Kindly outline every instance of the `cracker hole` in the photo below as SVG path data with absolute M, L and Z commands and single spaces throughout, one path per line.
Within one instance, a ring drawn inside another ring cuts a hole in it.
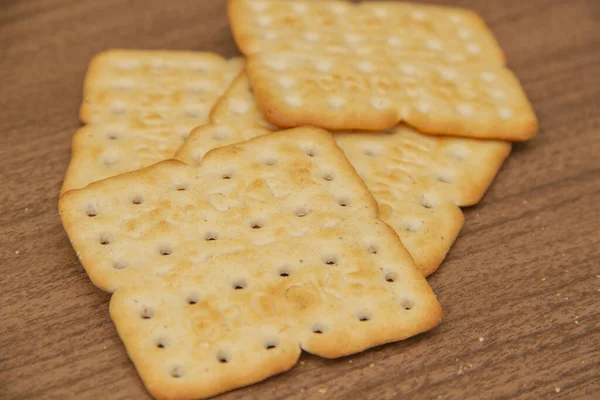
M 113 239 L 111 234 L 107 233 L 104 233 L 100 235 L 100 244 L 103 245 L 109 245 L 112 241 Z
M 327 100 L 330 106 L 334 108 L 340 108 L 344 106 L 346 101 L 345 100 L 343 97 L 338 96 L 334 96 L 332 97 L 331 97 Z
M 276 159 L 273 157 L 269 158 L 267 158 L 263 160 L 263 164 L 269 166 L 273 166 L 277 164 L 277 159 Z
M 185 110 L 186 115 L 191 118 L 197 118 L 201 115 L 200 110 L 199 110 L 195 108 L 189 108 Z
M 221 350 L 217 353 L 217 361 L 222 364 L 226 364 L 230 362 L 231 358 L 230 353 L 229 355 L 227 351 Z
M 205 240 L 208 241 L 216 241 L 218 239 L 218 235 L 216 233 L 212 232 L 209 232 L 205 234 Z
M 384 110 L 390 108 L 390 102 L 386 99 L 378 97 L 371 99 L 371 106 L 376 109 L 380 110 Z
M 291 274 L 290 268 L 284 267 L 279 270 L 279 276 L 282 277 L 289 277 Z
M 232 100 L 229 105 L 229 110 L 235 115 L 244 115 L 249 111 L 250 107 L 248 103 L 244 101 L 234 101 Z
M 127 104 L 121 101 L 113 101 L 111 104 L 111 110 L 113 114 L 118 114 L 116 115 L 124 114 L 127 110 Z
M 346 198 L 342 198 L 337 200 L 338 204 L 342 207 L 346 207 L 350 205 L 350 199 Z
M 154 315 L 154 310 L 151 308 L 146 306 L 145 308 L 144 306 L 140 313 L 140 317 L 143 319 L 151 319 Z
M 267 342 L 267 344 L 265 344 L 265 349 L 270 350 L 277 348 L 277 344 L 272 342 Z
M 315 323 L 311 329 L 314 334 L 322 334 L 326 333 L 327 330 L 324 324 L 319 323 Z
M 186 183 L 180 183 L 175 185 L 175 189 L 178 191 L 186 191 L 188 188 L 188 184 Z
M 135 205 L 141 205 L 143 202 L 143 198 L 140 196 L 135 196 L 131 199 L 131 203 Z
M 421 223 L 419 221 L 410 219 L 408 220 L 404 220 L 402 223 L 402 228 L 403 230 L 408 232 L 415 233 L 419 231 Z
M 171 377 L 175 378 L 179 378 L 184 376 L 184 369 L 182 366 L 178 365 L 174 366 L 173 366 L 169 369 L 169 373 Z
M 382 154 L 382 148 L 379 146 L 371 146 L 363 149 L 364 154 L 371 157 L 376 157 Z
M 314 157 L 318 155 L 318 153 L 315 147 L 310 145 L 308 146 L 304 146 L 303 149 L 306 155 L 307 155 L 310 157 Z
M 295 212 L 295 215 L 298 217 L 304 217 L 311 213 L 311 209 L 305 206 L 301 206 L 303 207 L 299 207 Z
M 302 98 L 300 98 L 299 96 L 291 95 L 290 95 L 285 97 L 285 101 L 289 106 L 294 107 L 298 107 L 302 106 L 303 102 Z
M 114 133 L 110 133 L 106 135 L 109 140 L 117 140 L 119 139 L 119 135 L 118 135 Z
M 170 343 L 169 342 L 168 338 L 161 335 L 154 338 L 154 342 L 157 348 L 160 349 L 164 349 L 168 347 Z
M 164 245 L 159 248 L 159 254 L 163 256 L 167 256 L 172 254 L 173 252 L 172 248 L 170 246 Z
M 325 172 L 322 174 L 322 178 L 327 181 L 333 181 L 335 178 L 334 174 L 331 172 Z
M 93 206 L 89 205 L 88 206 L 85 212 L 88 217 L 95 217 L 98 215 L 97 212 Z
M 219 127 L 213 134 L 213 139 L 218 140 L 222 140 L 226 139 L 230 137 L 231 133 L 230 129 L 229 129 L 225 127 Z
M 463 160 L 467 157 L 469 152 L 466 147 L 458 145 L 451 148 L 450 149 L 449 154 L 454 158 L 458 160 Z
M 368 253 L 371 254 L 375 255 L 378 254 L 378 247 L 375 245 L 370 245 L 367 249 Z
M 118 156 L 114 154 L 105 154 L 103 157 L 103 164 L 106 166 L 110 166 L 115 165 L 118 161 Z
M 336 256 L 334 255 L 327 255 L 323 257 L 323 261 L 326 265 L 333 266 L 337 265 L 338 264 L 338 260 Z
M 226 173 L 222 175 L 222 179 L 227 180 L 232 179 L 233 175 L 233 173 Z
M 247 283 L 246 281 L 242 279 L 243 280 L 237 280 L 233 282 L 232 287 L 235 290 L 243 290 L 247 287 Z
M 126 268 L 126 264 L 124 262 L 120 261 L 117 261 L 113 263 L 113 268 L 119 270 Z
M 439 182 L 446 183 L 451 183 L 453 179 L 452 177 L 449 173 L 445 172 L 441 172 L 437 174 L 436 178 Z
M 398 280 L 398 276 L 396 272 L 390 271 L 385 274 L 385 278 L 386 282 L 391 283 L 393 283 L 397 281 Z
M 369 310 L 362 310 L 356 313 L 356 315 L 357 319 L 361 322 L 366 322 L 371 320 L 372 318 L 372 312 Z
M 194 305 L 198 304 L 201 298 L 201 296 L 196 292 L 189 292 L 185 297 L 185 302 L 189 305 Z
M 403 299 L 401 300 L 400 301 L 400 305 L 403 309 L 408 311 L 412 310 L 415 306 L 415 302 L 409 299 Z
M 425 208 L 430 209 L 434 208 L 436 204 L 436 198 L 432 195 L 428 194 L 424 194 L 421 198 L 420 200 L 420 204 Z
M 250 227 L 253 229 L 262 229 L 266 224 L 265 220 L 261 218 L 257 218 L 259 219 L 254 219 L 250 221 Z

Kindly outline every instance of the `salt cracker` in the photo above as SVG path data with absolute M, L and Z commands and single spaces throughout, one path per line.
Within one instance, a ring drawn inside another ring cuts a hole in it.
M 328 359 L 355 353 L 370 347 L 406 338 L 435 327 L 441 320 L 441 306 L 392 229 L 377 217 L 377 204 L 329 133 L 318 128 L 302 128 L 265 135 L 245 142 L 210 151 L 196 168 L 177 161 L 165 161 L 147 168 L 100 181 L 66 193 L 59 202 L 62 221 L 75 250 L 95 285 L 114 294 L 109 305 L 112 319 L 149 392 L 157 398 L 184 399 L 206 397 L 258 381 L 293 367 L 302 349 Z
M 85 186 L 91 182 L 147 166 L 156 162 L 171 158 L 193 128 L 206 123 L 212 106 L 242 67 L 242 59 L 227 60 L 216 54 L 205 52 L 119 50 L 110 50 L 96 56 L 91 62 L 85 79 L 83 101 L 80 113 L 81 120 L 88 125 L 81 128 L 73 137 L 72 157 L 61 192 Z
M 348 55 L 389 55 L 395 57 L 420 58 L 424 60 L 454 63 L 490 62 L 504 65 L 504 56 L 495 38 L 483 20 L 474 12 L 466 9 L 399 2 L 377 2 L 353 3 L 342 1 L 327 1 L 319 2 L 271 0 L 230 0 L 228 10 L 231 27 L 236 42 L 243 53 L 249 55 L 259 52 L 294 51 L 313 53 L 324 51 L 331 54 Z
M 282 127 L 314 125 L 334 130 L 358 129 L 375 131 L 387 129 L 403 121 L 425 133 L 517 141 L 533 138 L 537 131 L 537 120 L 529 102 L 516 77 L 505 67 L 488 64 L 471 64 L 458 67 L 421 61 L 416 58 L 403 59 L 371 56 L 343 56 L 301 53 L 278 52 L 256 54 L 248 58 L 247 71 L 259 106 L 270 123 Z
M 406 248 L 423 274 L 427 276 L 438 268 L 463 226 L 464 218 L 458 206 L 475 205 L 481 198 L 510 152 L 510 142 L 434 136 L 421 134 L 407 126 L 402 125 L 380 133 L 336 133 L 334 137 L 379 204 L 380 217 L 397 232 Z M 211 114 L 219 117 L 211 122 L 222 124 L 207 126 L 194 130 L 186 142 L 175 157 L 189 164 L 199 163 L 207 152 L 214 148 L 231 144 L 271 132 L 267 129 L 255 127 L 262 124 L 263 117 L 257 107 L 245 73 L 241 73 L 215 106 Z M 232 113 L 229 104 L 243 104 L 247 114 Z

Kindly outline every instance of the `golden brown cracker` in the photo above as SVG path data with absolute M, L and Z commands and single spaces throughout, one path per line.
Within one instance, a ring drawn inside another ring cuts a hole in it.
M 94 283 L 102 289 L 115 292 L 111 300 L 111 317 L 146 387 L 155 397 L 184 399 L 206 397 L 258 381 L 293 367 L 302 349 L 327 359 L 352 354 L 376 345 L 400 340 L 435 327 L 441 319 L 440 305 L 393 230 L 377 217 L 377 204 L 329 133 L 315 128 L 300 128 L 266 135 L 208 152 L 196 168 L 177 161 L 168 161 L 91 184 L 86 187 L 66 193 L 59 202 L 62 222 L 80 259 Z

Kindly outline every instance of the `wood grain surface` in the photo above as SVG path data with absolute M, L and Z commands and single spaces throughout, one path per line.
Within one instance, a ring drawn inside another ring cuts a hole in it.
M 600 1 L 592 0 L 437 0 L 441 3 L 470 7 L 481 13 L 497 36 L 535 108 L 541 124 L 540 136 L 530 142 L 518 144 L 481 204 L 465 210 L 466 226 L 444 264 L 429 280 L 445 309 L 445 321 L 435 330 L 400 343 L 392 344 L 339 360 L 325 360 L 305 354 L 294 370 L 253 386 L 225 394 L 221 399 L 364 399 L 479 399 L 600 398 Z M 108 312 L 109 295 L 93 287 L 79 263 L 63 230 L 57 212 L 57 198 L 70 155 L 70 138 L 79 125 L 77 116 L 84 74 L 91 56 L 107 48 L 177 49 L 210 50 L 229 56 L 238 54 L 229 31 L 223 0 L 0 0 L 0 399 L 143 399 L 148 397 L 116 333 Z

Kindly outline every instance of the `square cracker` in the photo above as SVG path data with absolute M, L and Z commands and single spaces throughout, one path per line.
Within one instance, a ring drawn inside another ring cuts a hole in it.
M 488 188 L 509 152 L 511 147 L 508 142 L 423 135 L 403 124 L 385 132 L 375 133 L 335 133 L 334 137 L 379 204 L 379 216 L 397 232 L 406 248 L 423 274 L 427 276 L 437 269 L 463 226 L 463 216 L 458 206 L 472 205 L 478 202 Z M 212 122 L 221 125 L 209 125 L 194 130 L 186 142 L 176 154 L 176 158 L 190 164 L 200 163 L 205 154 L 212 149 L 268 133 L 245 74 L 241 73 L 211 111 Z M 235 111 L 246 110 L 246 113 L 232 112 L 230 104 L 236 104 Z
M 80 111 L 81 120 L 89 125 L 83 127 L 74 135 L 72 145 L 72 157 L 61 192 L 82 187 L 91 182 L 147 166 L 156 162 L 171 158 L 193 128 L 208 121 L 208 115 L 215 102 L 242 67 L 242 59 L 227 60 L 216 54 L 204 52 L 120 50 L 110 50 L 97 55 L 91 62 L 85 79 L 83 101 Z
M 177 161 L 165 161 L 147 168 L 110 178 L 67 193 L 60 200 L 61 218 L 75 250 L 94 283 L 102 289 L 115 292 L 110 303 L 111 316 L 133 362 L 150 393 L 158 398 L 184 399 L 206 397 L 258 381 L 293 367 L 302 349 L 328 359 L 355 353 L 370 347 L 406 338 L 437 326 L 441 318 L 440 305 L 393 230 L 377 217 L 377 204 L 329 133 L 315 128 L 300 128 L 261 136 L 242 143 L 210 151 L 196 168 Z
M 320 2 L 269 0 L 230 0 L 228 10 L 232 31 L 237 44 L 244 54 L 251 55 L 258 52 L 291 51 L 314 53 L 323 52 L 342 55 L 387 55 L 461 64 L 485 61 L 500 64 L 504 63 L 503 53 L 493 35 L 484 22 L 476 13 L 466 9 L 398 2 L 379 2 L 351 3 L 343 1 L 327 1 Z
M 531 106 L 516 77 L 505 67 L 489 64 L 472 64 L 461 66 L 424 62 L 416 58 L 394 58 L 379 56 L 349 56 L 283 52 L 254 54 L 248 58 L 247 71 L 259 106 L 270 123 L 282 127 L 313 125 L 335 130 L 361 129 L 366 130 L 380 130 L 387 129 L 403 121 L 425 133 L 492 139 L 520 141 L 532 138 L 537 133 L 537 120 Z

